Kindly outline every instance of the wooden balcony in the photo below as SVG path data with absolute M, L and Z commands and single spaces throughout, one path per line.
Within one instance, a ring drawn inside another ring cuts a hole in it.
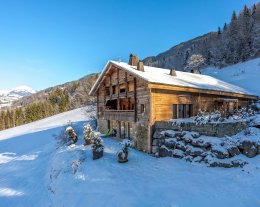
M 134 97 L 134 93 L 135 92 L 131 91 L 126 94 L 126 92 L 121 93 L 119 94 L 119 98 L 127 98 Z M 111 95 L 106 95 L 106 100 L 117 99 L 118 98 L 118 94 L 113 94 L 110 96 Z
M 135 120 L 135 115 L 134 110 L 108 110 L 104 111 L 104 119 L 109 120 L 116 120 L 121 121 L 134 122 Z

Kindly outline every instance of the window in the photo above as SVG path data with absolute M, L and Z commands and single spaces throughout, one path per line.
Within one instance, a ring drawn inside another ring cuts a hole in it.
M 177 104 L 173 104 L 173 117 L 171 118 L 176 119 L 177 119 Z
M 234 111 L 234 102 L 229 102 L 228 105 L 228 111 L 229 113 L 233 113 Z
M 144 113 L 145 111 L 145 104 L 141 104 L 141 113 Z
M 179 104 L 178 107 L 178 118 L 184 118 L 184 105 L 183 104 Z
M 186 104 L 185 107 L 185 118 L 188 118 L 192 116 L 193 112 L 193 107 L 192 106 L 194 105 L 190 104 Z
M 125 93 L 126 89 L 125 91 L 125 88 L 121 88 L 120 91 L 120 93 Z
M 188 118 L 192 116 L 193 114 L 193 105 L 191 104 L 173 104 L 173 119 L 182 118 Z

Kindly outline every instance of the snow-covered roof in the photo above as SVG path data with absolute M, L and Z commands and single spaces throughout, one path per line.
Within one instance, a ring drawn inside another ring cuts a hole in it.
M 146 81 L 150 83 L 163 84 L 167 85 L 176 86 L 186 87 L 200 89 L 225 92 L 243 94 L 250 95 L 254 95 L 246 90 L 238 86 L 228 83 L 207 75 L 196 74 L 187 72 L 176 71 L 176 76 L 170 76 L 170 69 L 166 69 L 147 66 L 144 66 L 144 71 L 139 71 L 136 66 L 133 66 L 126 63 L 125 62 L 109 61 L 103 70 L 97 81 L 89 93 L 92 94 L 95 90 L 107 69 L 109 64 L 112 64 Z

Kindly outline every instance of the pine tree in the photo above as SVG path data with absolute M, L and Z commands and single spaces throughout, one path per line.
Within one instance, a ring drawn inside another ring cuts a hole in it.
M 222 34 L 221 33 L 221 29 L 222 28 L 218 27 L 218 35 Z
M 253 38 L 252 39 L 253 43 L 252 49 L 254 57 L 259 57 L 260 55 L 260 3 L 254 5 L 252 11 L 253 26 L 252 30 L 252 34 Z

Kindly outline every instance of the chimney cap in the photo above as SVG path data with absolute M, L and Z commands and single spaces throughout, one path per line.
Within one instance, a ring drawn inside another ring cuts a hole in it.
M 176 70 L 177 69 L 174 68 L 170 69 L 170 75 L 173 76 L 177 76 L 176 71 Z
M 145 72 L 144 71 L 144 65 L 142 61 L 139 61 L 137 65 L 137 70 Z
M 138 65 L 139 59 L 137 55 L 132 53 L 130 55 L 129 61 L 129 65 L 136 66 Z

